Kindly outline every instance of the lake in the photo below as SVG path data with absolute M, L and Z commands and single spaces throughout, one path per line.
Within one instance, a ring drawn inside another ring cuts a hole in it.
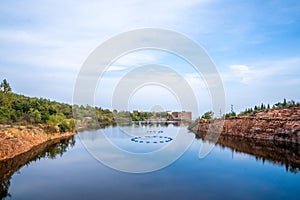
M 165 124 L 150 126 L 141 123 L 126 127 L 112 126 L 99 130 L 87 131 L 77 134 L 73 139 L 48 147 L 32 159 L 24 158 L 27 164 L 21 167 L 16 164 L 16 172 L 2 180 L 0 197 L 11 199 L 145 199 L 255 199 L 299 199 L 300 193 L 300 147 L 296 144 L 246 140 L 239 138 L 221 137 L 213 150 L 203 160 L 198 157 L 200 147 L 205 141 L 199 137 L 195 138 L 187 150 L 180 158 L 170 165 L 159 170 L 147 173 L 131 173 L 121 172 L 104 165 L 90 154 L 85 147 L 85 138 L 92 135 L 96 139 L 101 133 L 109 137 L 114 145 L 131 152 L 142 153 L 157 151 L 166 145 L 170 145 L 176 138 L 176 131 L 183 128 L 189 134 L 187 127 L 176 124 Z M 140 132 L 150 137 L 126 135 L 122 134 L 123 129 Z

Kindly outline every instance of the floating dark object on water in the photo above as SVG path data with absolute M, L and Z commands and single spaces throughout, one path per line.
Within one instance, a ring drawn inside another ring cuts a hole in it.
M 154 143 L 154 144 L 161 143 L 159 144 L 171 142 L 173 139 L 171 137 L 165 136 L 158 136 L 154 135 L 152 136 L 146 135 L 148 136 L 142 136 L 131 138 L 131 141 L 138 143 L 145 143 L 147 144 Z
M 147 133 L 160 134 L 165 132 L 161 130 L 157 131 L 153 130 L 148 130 Z

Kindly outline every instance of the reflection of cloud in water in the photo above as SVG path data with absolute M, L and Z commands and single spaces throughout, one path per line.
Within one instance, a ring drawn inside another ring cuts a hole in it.
M 104 164 L 112 168 L 123 171 L 137 173 L 153 171 L 169 165 L 179 158 L 191 144 L 194 138 L 194 134 L 188 134 L 186 127 L 174 127 L 166 129 L 164 133 L 159 135 L 159 136 L 171 138 L 172 142 L 162 143 L 150 143 L 146 145 L 138 145 L 134 142 L 132 142 L 130 137 L 121 133 L 120 137 L 116 136 L 107 138 L 108 133 L 115 133 L 121 130 L 116 127 L 112 127 L 107 129 L 87 132 L 80 134 L 80 138 L 87 149 L 95 158 Z M 147 132 L 143 131 L 146 137 Z M 144 130 L 141 128 L 135 128 L 137 129 Z M 106 134 L 103 132 L 108 131 Z

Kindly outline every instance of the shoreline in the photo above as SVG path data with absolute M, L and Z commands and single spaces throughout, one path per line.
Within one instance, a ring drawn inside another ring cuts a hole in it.
M 62 138 L 58 138 L 46 141 L 33 147 L 29 150 L 25 152 L 19 154 L 11 158 L 9 158 L 0 161 L 0 182 L 6 180 L 4 179 L 10 178 L 12 174 L 13 174 L 22 167 L 26 164 L 36 160 L 37 159 L 41 158 L 36 156 L 41 155 L 41 157 L 47 156 L 47 153 L 52 151 L 54 149 L 61 148 L 61 143 L 63 143 L 69 145 L 69 144 L 74 137 L 75 136 L 69 136 Z
M 0 125 L 0 162 L 15 158 L 16 157 L 32 150 L 36 148 L 41 145 L 48 143 L 55 144 L 61 140 L 69 138 L 77 134 L 77 132 L 55 133 L 48 133 L 44 130 L 37 126 L 30 126 L 30 128 L 22 126 L 14 125 L 13 126 L 7 125 Z
M 192 127 L 190 127 L 190 130 L 197 134 L 202 134 L 206 135 L 208 133 L 206 132 L 219 133 L 222 135 L 236 136 L 246 138 L 257 139 L 271 141 L 279 141 L 290 142 L 300 144 L 300 107 L 298 106 L 288 108 L 284 108 L 272 109 L 256 113 L 250 116 L 239 116 L 227 119 L 221 120 L 223 119 L 200 119 L 199 122 Z

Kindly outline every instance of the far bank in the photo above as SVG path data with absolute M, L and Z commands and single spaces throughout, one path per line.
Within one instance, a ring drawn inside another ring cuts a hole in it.
M 189 128 L 197 134 L 206 135 L 208 131 L 217 133 L 217 128 L 222 126 L 221 130 L 221 134 L 224 135 L 236 136 L 255 139 L 271 140 L 280 141 L 291 142 L 300 144 L 300 106 L 294 106 L 289 108 L 279 108 L 269 109 L 262 111 L 246 116 L 237 116 L 222 120 L 223 119 L 200 119 L 195 125 Z

